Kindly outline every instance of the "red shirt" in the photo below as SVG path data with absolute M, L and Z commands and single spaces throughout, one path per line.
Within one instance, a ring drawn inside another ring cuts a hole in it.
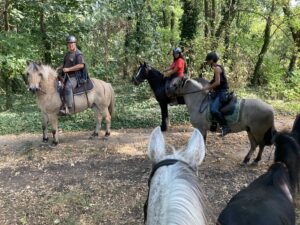
M 185 63 L 184 59 L 180 58 L 176 59 L 172 64 L 171 67 L 172 69 L 177 68 L 178 68 L 178 76 L 180 77 L 184 77 L 184 71 Z

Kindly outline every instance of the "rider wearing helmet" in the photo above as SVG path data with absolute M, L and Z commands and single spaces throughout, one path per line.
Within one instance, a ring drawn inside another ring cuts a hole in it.
M 205 90 L 209 90 L 212 94 L 212 100 L 210 105 L 210 109 L 212 114 L 218 121 L 221 127 L 222 133 L 221 135 L 224 136 L 232 131 L 230 129 L 228 126 L 224 116 L 220 111 L 223 102 L 226 101 L 228 94 L 228 84 L 227 79 L 224 68 L 220 65 L 217 63 L 219 59 L 218 55 L 214 52 L 211 52 L 207 54 L 206 59 L 206 63 L 212 67 L 214 71 L 214 76 L 212 80 L 210 81 L 210 85 L 207 87 L 203 89 Z
M 166 76 L 166 82 L 167 94 L 170 98 L 171 96 L 171 100 L 177 100 L 173 98 L 172 93 L 168 93 L 169 88 L 171 84 L 172 83 L 179 82 L 184 78 L 185 62 L 182 52 L 182 50 L 178 47 L 176 48 L 174 48 L 172 52 L 173 54 L 173 62 L 170 67 L 163 71 L 164 75 L 165 78 Z
M 66 39 L 68 50 L 64 58 L 64 62 L 62 66 L 61 65 L 64 75 L 64 100 L 65 104 L 60 111 L 60 113 L 65 115 L 70 113 L 72 109 L 73 103 L 73 88 L 75 88 L 79 83 L 83 82 L 83 74 L 87 74 L 86 71 L 85 61 L 83 55 L 77 47 L 76 44 L 76 38 L 71 35 L 66 38 Z
M 183 78 L 184 76 L 185 61 L 183 56 L 182 54 L 182 50 L 178 47 L 173 49 L 173 62 L 170 67 L 165 70 L 164 71 L 164 76 L 167 77 L 178 77 Z

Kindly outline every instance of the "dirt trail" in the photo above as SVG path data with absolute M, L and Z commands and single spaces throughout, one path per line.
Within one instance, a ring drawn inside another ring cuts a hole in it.
M 147 195 L 147 181 L 151 168 L 151 164 L 146 155 L 146 149 L 149 135 L 152 129 L 125 129 L 112 132 L 112 137 L 108 140 L 99 139 L 95 140 L 88 140 L 89 132 L 64 133 L 60 135 L 61 144 L 53 150 L 41 142 L 41 135 L 29 134 L 1 136 L 0 141 L 1 150 L 0 155 L 0 224 L 90 224 L 143 224 L 143 205 Z M 237 134 L 230 134 L 223 140 L 210 133 L 207 140 L 208 154 L 199 171 L 200 180 L 209 203 L 209 207 L 212 215 L 217 216 L 231 196 L 264 172 L 271 163 L 269 159 L 271 148 L 266 148 L 260 165 L 256 167 L 248 166 L 243 168 L 239 165 L 250 147 L 245 132 Z M 192 132 L 192 128 L 188 126 L 173 127 L 165 135 L 167 143 L 178 148 L 185 145 Z M 289 117 L 276 117 L 276 126 L 277 130 L 288 129 L 292 126 L 293 118 Z

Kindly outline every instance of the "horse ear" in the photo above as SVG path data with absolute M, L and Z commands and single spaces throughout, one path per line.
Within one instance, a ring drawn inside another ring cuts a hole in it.
M 156 163 L 162 160 L 162 159 L 165 155 L 165 143 L 163 135 L 160 127 L 156 127 L 152 132 L 149 139 L 148 150 L 148 155 L 151 160 Z
M 143 64 L 140 60 L 139 62 L 141 67 Z
M 184 153 L 184 157 L 187 162 L 193 167 L 195 167 L 199 166 L 202 162 L 205 156 L 205 152 L 206 152 L 204 140 L 202 135 L 198 129 L 194 129 L 194 131 L 188 143 L 188 145 L 185 152 Z
M 28 59 L 27 61 L 26 59 L 26 63 L 28 67 L 33 61 Z
M 144 61 L 144 66 L 147 67 L 147 63 L 145 62 Z

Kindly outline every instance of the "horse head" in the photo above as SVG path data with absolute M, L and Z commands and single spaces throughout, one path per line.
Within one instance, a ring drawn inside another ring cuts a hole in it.
M 192 225 L 201 224 L 205 225 L 206 223 L 205 207 L 203 203 L 203 196 L 199 183 L 199 179 L 197 175 L 197 168 L 202 162 L 205 156 L 205 147 L 204 140 L 199 130 L 195 129 L 184 151 L 173 151 L 173 154 L 166 154 L 164 138 L 163 137 L 160 127 L 158 127 L 151 133 L 148 149 L 148 155 L 153 163 L 153 167 L 148 182 L 149 187 L 148 198 L 144 206 L 144 211 L 145 215 L 144 220 L 147 225 L 154 224 L 167 224 L 166 221 L 170 224 L 188 224 Z M 183 208 L 181 202 L 186 202 Z
M 300 159 L 300 145 L 299 134 L 296 129 L 299 124 L 299 117 L 295 120 L 294 127 L 292 133 L 283 132 L 279 133 L 277 133 L 274 139 L 275 150 L 274 163 L 279 162 L 285 164 L 288 169 L 291 181 L 291 185 L 294 192 L 299 191 Z
M 35 93 L 40 90 L 40 82 L 42 81 L 43 77 L 43 70 L 41 64 L 33 62 L 30 62 L 25 72 L 27 76 L 28 90 L 32 92 L 33 93 Z
M 158 163 L 166 159 L 176 159 L 180 160 L 184 162 L 196 170 L 197 168 L 202 162 L 205 156 L 205 147 L 204 140 L 202 135 L 198 129 L 194 129 L 194 131 L 191 137 L 185 150 L 176 152 L 172 155 L 169 155 L 166 153 L 164 137 L 159 126 L 153 130 L 150 139 L 148 146 L 148 156 L 154 164 Z
M 142 63 L 140 61 L 140 65 L 138 69 L 136 74 L 132 76 L 132 81 L 136 86 L 140 84 L 146 80 L 149 72 L 149 70 L 148 66 L 146 62 Z

